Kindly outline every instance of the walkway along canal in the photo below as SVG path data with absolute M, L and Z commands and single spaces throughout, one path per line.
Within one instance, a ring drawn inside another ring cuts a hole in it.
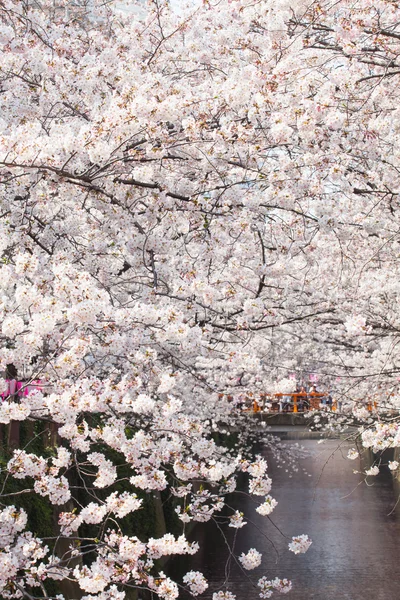
M 288 542 L 267 519 L 254 512 L 255 505 L 245 496 L 236 499 L 235 507 L 244 512 L 246 517 L 253 522 L 238 530 L 235 551 L 236 556 L 253 548 L 263 553 L 262 565 L 255 570 L 246 572 L 255 582 L 265 574 L 270 580 L 276 576 L 293 580 L 293 589 L 285 597 L 289 600 L 393 600 L 400 599 L 400 510 L 394 509 L 397 497 L 391 473 L 384 467 L 380 475 L 368 479 L 369 486 L 362 482 L 363 476 L 352 472 L 362 469 L 361 460 L 351 461 L 346 458 L 349 445 L 337 439 L 328 439 L 319 445 L 315 439 L 289 440 L 284 442 L 291 449 L 295 443 L 300 443 L 310 452 L 310 457 L 302 461 L 297 472 L 286 472 L 285 467 L 278 469 L 271 458 L 269 472 L 273 480 L 271 495 L 279 502 L 271 516 L 288 538 L 306 532 L 314 542 L 306 554 L 297 556 L 287 550 Z M 211 598 L 213 592 L 220 589 L 225 579 L 226 545 L 215 524 L 210 522 L 207 527 L 194 528 L 191 538 L 200 541 L 200 550 L 186 565 L 182 559 L 171 561 L 167 570 L 175 575 L 191 569 L 203 571 L 211 586 L 201 598 Z M 228 590 L 237 595 L 237 600 L 256 600 L 260 589 L 253 588 L 243 572 L 231 560 Z M 229 542 L 233 540 L 236 531 L 224 526 L 224 532 Z M 274 593 L 273 597 L 284 598 L 280 594 Z M 268 460 L 268 453 L 264 449 L 264 454 Z

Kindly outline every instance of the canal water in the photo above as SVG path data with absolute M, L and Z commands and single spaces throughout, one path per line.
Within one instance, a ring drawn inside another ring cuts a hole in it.
M 363 477 L 352 472 L 363 469 L 359 460 L 351 461 L 345 457 L 349 446 L 339 440 L 325 440 L 323 444 L 317 444 L 316 440 L 302 440 L 301 444 L 309 451 L 309 457 L 301 461 L 297 472 L 276 467 L 274 460 L 263 451 L 270 465 L 269 474 L 273 480 L 272 496 L 279 502 L 271 516 L 273 523 L 253 510 L 256 504 L 243 494 L 234 505 L 246 514 L 248 525 L 237 531 L 224 526 L 225 540 L 215 524 L 209 523 L 194 529 L 190 538 L 200 543 L 200 551 L 187 563 L 181 558 L 171 563 L 168 570 L 174 577 L 191 568 L 202 571 L 209 581 L 209 589 L 201 598 L 211 598 L 214 591 L 228 589 L 237 596 L 237 600 L 256 600 L 260 591 L 250 583 L 246 575 L 256 582 L 261 576 L 287 578 L 293 582 L 293 589 L 284 597 L 288 600 L 389 600 L 400 600 L 400 511 L 394 509 L 397 498 L 391 474 L 386 467 L 378 477 L 370 477 L 367 485 L 362 481 Z M 262 564 L 257 569 L 243 573 L 232 559 L 227 567 L 227 543 L 233 544 L 236 532 L 235 555 L 255 548 L 263 554 Z M 286 548 L 290 537 L 305 533 L 314 541 L 306 554 L 295 555 Z M 286 440 L 289 453 L 297 442 Z M 273 598 L 284 598 L 278 593 L 274 593 Z M 228 575 L 230 583 L 222 587 Z M 181 598 L 190 598 L 183 593 Z

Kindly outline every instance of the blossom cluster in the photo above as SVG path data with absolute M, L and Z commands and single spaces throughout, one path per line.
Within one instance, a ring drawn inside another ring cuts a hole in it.
M 208 588 L 208 584 L 203 574 L 199 572 L 195 571 L 189 571 L 183 578 L 183 582 L 189 587 L 190 593 L 194 596 L 201 594 Z
M 239 560 L 243 567 L 247 570 L 251 570 L 257 568 L 261 563 L 262 558 L 262 554 L 252 547 L 246 554 L 242 553 Z
M 302 553 L 306 552 L 312 543 L 312 541 L 307 535 L 303 534 L 298 536 L 294 536 L 289 544 L 289 550 L 296 554 Z
M 270 515 L 276 506 L 277 506 L 278 502 L 273 498 L 269 495 L 265 497 L 265 499 L 264 503 L 260 505 L 256 508 L 256 510 L 260 515 L 265 516 Z
M 264 600 L 271 597 L 274 591 L 278 591 L 284 594 L 288 593 L 292 588 L 292 584 L 290 580 L 276 578 L 273 580 L 269 580 L 265 577 L 262 577 L 257 584 L 260 589 L 259 597 Z

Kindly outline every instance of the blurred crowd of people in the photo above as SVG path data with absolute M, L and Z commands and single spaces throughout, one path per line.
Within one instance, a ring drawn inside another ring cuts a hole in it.
M 253 410 L 253 412 L 279 412 L 283 413 L 292 412 L 305 412 L 309 410 L 317 410 L 336 411 L 341 412 L 342 406 L 342 401 L 333 398 L 333 391 L 326 387 L 320 386 L 315 382 L 310 381 L 309 383 L 298 384 L 293 391 L 288 392 L 262 393 L 253 395 L 252 393 L 243 393 L 236 397 L 232 395 L 227 395 L 227 399 L 232 402 L 237 409 L 246 411 Z M 220 394 L 221 399 L 225 394 Z
M 333 399 L 331 393 L 328 391 L 320 391 L 315 383 L 311 383 L 308 385 L 298 385 L 293 393 L 281 395 L 278 402 L 279 406 L 279 412 L 288 412 L 293 410 L 295 406 L 299 412 L 302 412 L 315 408 L 320 405 L 331 411 L 333 404 Z

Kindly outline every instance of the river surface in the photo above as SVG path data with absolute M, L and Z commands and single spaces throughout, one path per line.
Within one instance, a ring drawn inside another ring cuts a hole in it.
M 237 600 L 257 600 L 259 590 L 249 582 L 247 575 L 255 582 L 262 576 L 292 579 L 293 589 L 285 596 L 275 593 L 272 598 L 294 600 L 400 600 L 400 512 L 394 508 L 397 499 L 391 474 L 386 467 L 378 477 L 370 477 L 367 486 L 353 470 L 361 470 L 360 460 L 351 461 L 346 458 L 348 446 L 337 440 L 327 440 L 319 446 L 315 440 L 302 440 L 301 444 L 309 451 L 310 457 L 301 461 L 299 472 L 286 472 L 285 468 L 278 469 L 265 451 L 273 484 L 271 493 L 279 503 L 270 517 L 283 533 L 277 530 L 267 517 L 262 517 L 254 511 L 255 503 L 244 495 L 234 505 L 246 514 L 248 525 L 236 532 L 235 554 L 239 555 L 254 547 L 264 555 L 261 566 L 244 574 L 231 560 L 228 586 L 222 587 L 226 577 L 227 542 L 233 544 L 235 531 L 225 526 L 226 541 L 212 522 L 196 528 L 190 537 L 200 543 L 200 551 L 187 562 L 181 558 L 172 562 L 168 570 L 173 577 L 188 569 L 201 570 L 209 581 L 210 588 L 201 598 L 210 599 L 214 591 L 228 589 L 237 595 Z M 295 555 L 287 550 L 288 538 L 306 532 L 314 542 L 306 554 Z M 289 451 L 296 442 L 286 441 Z

